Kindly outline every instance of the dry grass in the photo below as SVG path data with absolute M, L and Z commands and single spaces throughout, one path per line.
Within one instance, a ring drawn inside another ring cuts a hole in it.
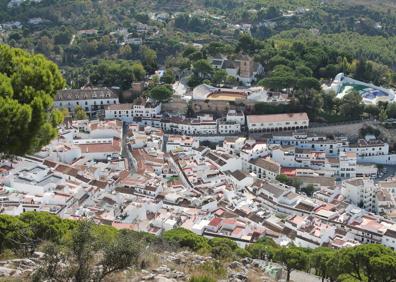
M 247 274 L 248 281 L 251 282 L 274 282 L 276 281 L 270 278 L 270 277 L 266 275 L 265 276 L 263 272 L 259 272 L 253 269 L 250 269 Z

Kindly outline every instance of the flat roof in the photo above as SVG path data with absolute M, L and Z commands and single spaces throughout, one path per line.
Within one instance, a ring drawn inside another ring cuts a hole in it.
M 259 123 L 276 122 L 297 121 L 309 121 L 309 119 L 307 113 L 286 113 L 288 114 L 283 114 L 263 115 L 249 115 L 247 116 L 247 120 L 248 124 L 251 123 Z

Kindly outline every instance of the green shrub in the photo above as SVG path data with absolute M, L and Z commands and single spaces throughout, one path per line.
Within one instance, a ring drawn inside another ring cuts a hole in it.
M 234 252 L 236 256 L 240 257 L 238 258 L 252 257 L 252 254 L 250 252 L 245 249 L 239 248 L 237 248 Z
M 263 259 L 267 257 L 267 258 L 271 259 L 274 257 L 276 250 L 276 248 L 272 247 L 272 246 L 261 243 L 256 243 L 249 245 L 246 249 L 246 251 L 250 253 L 253 258 L 259 259 Z
M 238 248 L 238 247 L 237 243 L 230 239 L 226 238 L 214 238 L 208 241 L 210 246 L 214 247 L 222 245 L 226 245 L 232 250 L 234 250 Z
M 212 248 L 211 253 L 214 258 L 222 260 L 233 260 L 234 258 L 234 254 L 233 250 L 227 245 L 225 244 L 221 244 Z
M 210 240 L 209 239 L 209 244 L 212 248 L 212 249 L 211 253 L 214 258 L 219 259 L 226 260 L 230 260 L 234 259 L 235 255 L 234 250 L 238 249 L 238 245 L 233 241 L 229 239 L 225 238 L 214 238 Z
M 164 239 L 170 243 L 173 243 L 178 245 L 181 247 L 185 247 L 189 248 L 194 251 L 203 251 L 201 250 L 207 251 L 211 249 L 207 239 L 192 232 L 188 230 L 182 228 L 179 228 L 175 229 L 164 232 L 163 237 Z

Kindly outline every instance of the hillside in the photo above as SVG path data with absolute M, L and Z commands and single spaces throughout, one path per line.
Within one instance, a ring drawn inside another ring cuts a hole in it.
M 396 254 L 393 250 L 377 244 L 366 244 L 339 250 L 323 247 L 312 249 L 296 247 L 280 247 L 270 238 L 264 236 L 245 248 L 239 247 L 235 241 L 223 238 L 208 239 L 185 229 L 179 228 L 166 231 L 157 237 L 149 233 L 131 231 L 127 229 L 119 230 L 106 225 L 97 225 L 92 221 L 83 220 L 79 221 L 63 220 L 54 215 L 43 212 L 26 212 L 17 217 L 0 214 L 0 281 L 50 281 L 148 281 L 180 281 L 199 282 L 232 281 L 236 282 L 247 281 L 274 281 L 284 277 L 288 281 L 297 281 L 308 279 L 319 280 L 313 274 L 323 278 L 346 282 L 350 279 L 358 279 L 374 281 L 393 281 L 396 277 Z M 357 263 L 351 264 L 354 259 Z M 4 276 L 7 280 L 1 280 Z
M 281 33 L 288 33 L 297 28 L 313 32 L 319 41 L 332 40 L 337 48 L 341 47 L 357 56 L 361 56 L 394 67 L 396 50 L 393 43 L 396 32 L 396 13 L 391 0 L 376 1 L 358 0 L 345 2 L 336 0 L 322 2 L 315 0 L 254 0 L 243 1 L 239 0 L 163 1 L 159 0 L 143 1 L 130 0 L 116 1 L 54 1 L 44 0 L 38 3 L 33 1 L 11 6 L 9 0 L 1 0 L 0 5 L 0 23 L 2 27 L 1 39 L 12 46 L 34 51 L 46 55 L 62 67 L 69 84 L 81 85 L 80 74 L 90 74 L 91 65 L 103 58 L 137 60 L 142 61 L 146 69 L 151 74 L 156 67 L 166 65 L 169 60 L 184 51 L 186 44 L 198 43 L 206 45 L 212 42 L 223 42 L 235 46 L 238 40 L 238 31 L 245 31 L 240 27 L 245 25 L 256 39 L 269 40 Z M 186 15 L 191 16 L 190 23 L 179 21 Z M 356 34 L 350 42 L 345 40 L 349 33 Z M 387 53 L 378 48 L 386 41 Z M 363 52 L 354 52 L 357 45 Z

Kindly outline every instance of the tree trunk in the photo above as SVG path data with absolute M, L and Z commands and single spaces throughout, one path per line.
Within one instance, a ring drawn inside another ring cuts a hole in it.
M 289 270 L 287 270 L 287 276 L 286 281 L 290 281 L 290 275 L 291 271 Z

